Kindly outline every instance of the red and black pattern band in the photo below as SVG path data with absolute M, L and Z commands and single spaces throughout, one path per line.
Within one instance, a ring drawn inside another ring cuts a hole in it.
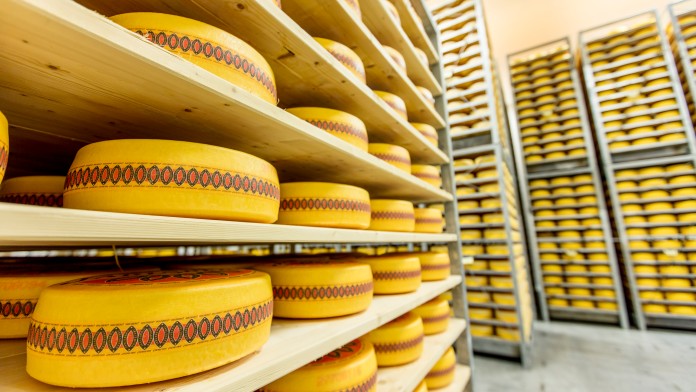
M 299 300 L 329 300 L 346 298 L 359 296 L 367 294 L 372 294 L 373 290 L 373 281 L 368 282 L 358 283 L 352 285 L 332 286 L 293 287 L 277 286 L 273 286 L 273 292 L 274 300 L 280 301 Z
M 31 205 L 53 207 L 63 207 L 63 194 L 57 193 L 52 194 L 34 193 L 16 193 L 14 194 L 6 194 L 0 195 L 0 202 L 6 202 L 10 203 Z
M 345 66 L 351 69 L 362 76 L 363 80 L 366 76 L 365 71 L 363 64 L 356 61 L 351 57 L 335 51 L 328 50 L 330 54 Z
M 441 224 L 442 222 L 442 218 L 416 218 L 416 224 Z
M 0 316 L 3 318 L 11 318 L 15 319 L 24 318 L 28 318 L 32 315 L 38 299 L 34 298 L 35 299 L 0 299 Z
M 242 173 L 233 172 L 222 169 L 199 167 L 185 167 L 177 165 L 159 164 L 134 162 L 130 163 L 117 163 L 98 166 L 91 166 L 73 167 L 67 175 L 65 185 L 65 193 L 81 189 L 104 187 L 132 187 L 145 186 L 193 188 L 237 192 L 279 200 L 280 192 L 278 184 L 263 178 L 259 178 Z
M 0 143 L 0 173 L 4 172 L 7 168 L 9 156 L 9 147 L 3 143 L 1 141 Z
M 452 364 L 452 365 L 444 369 L 435 371 L 430 371 L 427 375 L 427 377 L 438 377 L 447 375 L 455 371 L 455 364 Z
M 447 264 L 423 264 L 425 265 L 421 265 L 421 270 L 434 270 L 449 269 L 451 265 Z
M 392 100 L 382 98 L 383 101 L 389 106 L 396 111 L 400 113 L 406 114 L 407 111 L 405 106 L 399 102 L 396 102 Z
M 326 131 L 336 133 L 345 134 L 359 139 L 365 142 L 368 142 L 368 137 L 367 132 L 362 129 L 357 128 L 350 125 L 346 123 L 323 120 L 310 119 L 306 121 L 315 126 Z
M 424 173 L 413 173 L 413 175 L 419 178 L 430 179 L 436 180 L 440 180 L 441 178 L 440 176 L 436 174 Z
M 271 320 L 273 311 L 273 300 L 218 313 L 205 315 L 198 315 L 177 320 L 152 321 L 129 325 L 54 325 L 35 320 L 31 322 L 27 339 L 27 349 L 49 355 L 85 355 L 89 356 L 114 354 L 118 355 L 177 348 L 212 341 L 253 329 Z
M 419 278 L 421 277 L 421 271 L 419 268 L 418 270 L 406 271 L 389 271 L 373 272 L 373 280 L 405 280 Z
M 376 220 L 414 220 L 415 216 L 413 212 L 391 211 L 372 211 L 371 215 L 371 219 Z
M 422 344 L 424 337 L 423 333 L 417 337 L 404 341 L 392 343 L 380 344 L 374 344 L 375 351 L 379 353 L 388 353 L 408 350 L 418 346 Z
M 370 213 L 370 203 L 359 200 L 343 199 L 307 198 L 289 198 L 280 200 L 280 211 L 307 210 L 339 210 L 352 211 L 364 213 Z
M 422 321 L 425 323 L 433 323 L 440 322 L 446 319 L 449 319 L 450 317 L 449 313 L 446 313 L 438 316 L 428 317 L 422 317 Z
M 407 165 L 411 165 L 411 161 L 410 158 L 401 156 L 399 155 L 384 153 L 371 153 L 371 155 L 388 162 L 394 162 L 401 163 Z

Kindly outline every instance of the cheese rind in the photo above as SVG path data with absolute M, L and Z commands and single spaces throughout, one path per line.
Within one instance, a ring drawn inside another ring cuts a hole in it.
M 440 188 L 442 185 L 442 179 L 440 173 L 440 169 L 436 166 L 415 164 L 411 166 L 411 174 L 417 177 L 435 187 Z
M 443 280 L 450 276 L 450 261 L 448 253 L 438 252 L 419 252 L 413 254 L 418 256 L 421 266 L 422 277 L 421 277 L 422 281 L 434 281 Z
M 415 222 L 414 232 L 431 233 L 442 233 L 444 222 L 442 214 L 438 209 L 430 208 L 414 208 Z
M 296 107 L 287 109 L 288 112 L 333 135 L 355 146 L 364 151 L 367 151 L 368 141 L 368 136 L 365 124 L 357 117 L 342 111 L 332 109 L 313 107 Z
M 369 264 L 372 271 L 375 294 L 395 294 L 412 292 L 417 290 L 421 284 L 421 265 L 418 257 L 407 253 L 401 254 L 387 254 L 360 259 L 359 261 Z
M 340 228 L 365 229 L 370 226 L 371 212 L 369 193 L 363 189 L 353 186 L 340 184 L 316 182 L 297 182 L 293 183 L 284 183 L 280 185 L 281 199 L 277 224 Z
M 4 202 L 52 207 L 63 207 L 63 189 L 66 179 L 64 176 L 25 176 L 23 177 L 17 177 L 5 180 L 0 187 L 0 202 Z
M 454 375 L 456 363 L 456 357 L 453 349 L 451 346 L 433 367 L 427 375 L 425 379 L 428 389 L 434 389 L 446 387 L 451 384 L 454 379 Z
M 370 202 L 371 211 L 370 230 L 387 231 L 412 232 L 415 228 L 415 219 L 413 203 L 401 200 L 379 199 L 372 199 Z
M 410 174 L 411 172 L 411 160 L 409 152 L 404 148 L 396 145 L 380 143 L 370 143 L 368 146 L 368 152 L 372 155 L 396 167 L 401 170 Z
M 419 316 L 411 312 L 408 312 L 400 317 L 368 333 L 365 337 L 373 344 L 376 353 L 378 366 L 394 366 L 406 364 L 415 361 L 421 356 L 423 349 L 423 342 L 424 334 L 422 321 Z
M 7 168 L 9 156 L 9 127 L 7 119 L 0 111 L 0 183 L 2 183 L 3 178 Z
M 402 118 L 406 121 L 408 121 L 408 117 L 406 105 L 404 100 L 398 96 L 394 94 L 385 91 L 373 90 L 374 93 L 390 107 Z
M 413 313 L 421 317 L 423 324 L 425 336 L 440 333 L 446 330 L 449 324 L 450 312 L 449 302 L 443 298 L 437 297 L 412 310 Z
M 359 56 L 352 50 L 345 45 L 338 42 L 323 38 L 312 37 L 335 58 L 360 80 L 364 83 L 366 82 L 366 76 L 364 64 Z

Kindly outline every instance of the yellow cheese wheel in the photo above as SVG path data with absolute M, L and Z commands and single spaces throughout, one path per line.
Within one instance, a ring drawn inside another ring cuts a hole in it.
M 313 37 L 316 41 L 344 66 L 360 80 L 364 83 L 366 82 L 366 77 L 364 65 L 359 56 L 352 50 L 346 46 L 338 42 L 323 38 Z
M 415 224 L 414 232 L 429 233 L 442 233 L 444 222 L 442 214 L 439 210 L 432 208 L 414 208 Z
M 337 137 L 355 146 L 364 151 L 368 151 L 368 134 L 364 123 L 358 118 L 348 113 L 332 109 L 313 107 L 298 107 L 286 109 L 288 112 Z
M 419 93 L 427 102 L 432 108 L 434 108 L 435 100 L 434 96 L 433 95 L 427 88 L 420 86 L 416 86 L 416 88 Z
M 440 170 L 438 166 L 427 165 L 415 164 L 411 166 L 411 173 L 415 176 L 424 181 L 438 188 L 442 187 L 442 180 L 440 174 Z
M 445 299 L 440 297 L 437 297 L 412 310 L 413 313 L 421 317 L 425 335 L 431 335 L 440 333 L 446 330 L 449 324 L 450 312 L 449 302 Z
M 520 334 L 518 329 L 514 328 L 505 328 L 500 327 L 496 328 L 496 335 L 502 339 L 510 341 L 520 341 Z
M 494 330 L 494 326 L 484 325 L 472 324 L 468 327 L 470 328 L 470 332 L 472 336 L 477 336 L 482 337 L 493 336 Z
M 6 117 L 0 111 L 0 183 L 2 183 L 3 178 L 7 168 L 9 155 L 9 143 L 8 122 Z
M 415 221 L 414 208 L 412 203 L 408 201 L 383 199 L 372 199 L 370 202 L 371 211 L 370 230 L 388 231 L 411 232 L 415 230 Z
M 470 291 L 468 292 L 467 293 L 467 299 L 469 303 L 486 303 L 491 301 L 491 297 L 489 293 L 483 292 Z
M 120 25 L 144 37 L 149 41 L 227 80 L 246 91 L 274 105 L 277 105 L 277 93 L 273 71 L 268 63 L 255 49 L 235 36 L 213 26 L 194 20 L 178 16 L 158 13 L 137 12 L 112 16 L 110 19 Z
M 370 332 L 366 337 L 373 345 L 375 350 L 378 366 L 394 366 L 406 364 L 415 361 L 421 356 L 423 349 L 424 328 L 421 318 L 413 312 L 409 312 L 396 319 Z
M 388 56 L 392 59 L 403 72 L 406 72 L 406 63 L 404 58 L 402 54 L 392 47 L 385 45 L 383 45 L 383 47 Z
M 418 252 L 412 254 L 418 257 L 420 262 L 421 276 L 422 281 L 434 281 L 446 279 L 450 274 L 450 261 L 448 253 L 436 252 Z
M 373 277 L 369 265 L 363 263 L 296 260 L 284 262 L 260 264 L 253 268 L 269 273 L 273 285 L 274 307 L 274 316 L 279 317 L 309 319 L 341 316 L 356 313 L 364 310 L 370 305 L 373 294 Z
M 390 164 L 407 173 L 411 173 L 411 161 L 409 152 L 404 148 L 396 145 L 380 143 L 370 143 L 368 146 L 368 152 L 372 155 Z
M 371 215 L 369 195 L 365 190 L 354 186 L 330 183 L 310 182 L 297 182 L 280 184 L 280 192 L 282 196 L 280 203 L 280 209 L 277 223 L 281 224 L 340 228 L 365 229 L 369 227 Z
M 393 294 L 406 293 L 415 291 L 420 287 L 421 281 L 421 266 L 419 258 L 416 255 L 407 253 L 389 253 L 379 256 L 375 256 L 360 259 L 359 261 L 370 265 L 372 272 L 374 287 L 374 294 Z
M 496 304 L 503 305 L 514 306 L 516 303 L 515 298 L 513 294 L 497 293 L 493 293 L 492 295 L 493 299 Z
M 259 389 L 259 392 L 305 392 L 309 391 L 318 392 L 355 391 L 375 392 L 377 387 L 377 359 L 374 348 L 367 338 L 363 337 L 352 341 L 341 347 L 273 382 Z
M 221 270 L 197 271 L 173 270 L 167 271 L 107 274 L 84 278 L 44 289 L 34 312 L 27 341 L 27 371 L 30 376 L 49 384 L 70 387 L 110 387 L 153 382 L 193 374 L 226 364 L 258 350 L 269 337 L 274 304 L 269 275 L 249 270 Z
M 26 176 L 24 177 L 17 177 L 5 180 L 0 186 L 0 202 L 4 202 L 53 207 L 63 207 L 63 191 L 66 181 L 66 177 L 60 176 Z
M 101 141 L 79 149 L 65 182 L 64 201 L 66 208 L 133 213 L 273 223 L 277 218 L 280 195 L 276 169 L 266 161 L 244 153 L 220 147 L 194 143 L 164 140 L 124 140 Z
M 403 99 L 396 95 L 391 93 L 377 90 L 372 91 L 390 107 L 401 117 L 408 122 L 408 117 L 407 112 L 406 105 Z
M 387 0 L 379 0 L 386 8 L 391 17 L 394 18 L 398 26 L 400 23 L 400 19 L 399 14 L 396 8 L 392 3 Z
M 411 122 L 411 125 L 427 139 L 431 143 L 436 146 L 438 145 L 438 134 L 435 128 L 428 124 L 421 123 Z
M 434 389 L 443 388 L 449 385 L 453 382 L 454 378 L 456 362 L 456 357 L 453 348 L 449 347 L 443 356 L 438 361 L 428 373 L 425 379 L 425 381 L 429 390 Z

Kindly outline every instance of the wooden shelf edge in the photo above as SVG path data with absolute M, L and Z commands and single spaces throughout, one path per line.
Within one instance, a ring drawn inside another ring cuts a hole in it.
M 259 352 L 239 361 L 202 373 L 177 379 L 150 384 L 117 389 L 121 391 L 216 391 L 220 390 L 253 391 L 285 375 L 336 348 L 384 324 L 461 283 L 461 276 L 452 276 L 443 281 L 423 283 L 417 292 L 400 295 L 376 296 L 370 308 L 356 315 L 322 320 L 288 320 L 274 319 L 270 338 Z M 1 341 L 0 352 L 7 356 L 0 356 L 0 373 L 3 379 L 3 387 L 10 391 L 43 391 L 53 390 L 75 391 L 72 389 L 62 389 L 38 382 L 29 377 L 24 369 L 26 360 L 24 343 L 20 349 L 16 341 Z M 90 391 L 105 391 L 103 388 Z
M 425 52 L 431 65 L 438 62 L 439 58 L 436 50 L 429 38 L 422 24 L 417 21 L 421 20 L 414 8 L 410 5 L 410 0 L 391 0 L 396 7 L 400 15 L 403 29 L 414 45 L 418 47 Z

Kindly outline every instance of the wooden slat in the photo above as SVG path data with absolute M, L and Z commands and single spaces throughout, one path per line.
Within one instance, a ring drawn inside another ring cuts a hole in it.
M 424 51 L 428 57 L 429 63 L 434 64 L 439 60 L 437 52 L 424 28 L 421 20 L 417 13 L 411 5 L 410 0 L 390 0 L 396 7 L 401 19 L 401 26 L 414 45 Z
M 307 179 L 338 182 L 362 186 L 375 196 L 404 198 L 414 200 L 450 199 L 450 195 L 402 172 L 345 142 L 241 90 L 210 73 L 141 39 L 98 15 L 70 1 L 18 0 L 4 3 L 7 12 L 0 13 L 0 44 L 5 49 L 0 54 L 0 106 L 10 122 L 20 130 L 11 134 L 33 140 L 41 137 L 23 134 L 31 130 L 57 135 L 59 153 L 72 155 L 79 146 L 95 141 L 122 138 L 153 138 L 183 140 L 217 145 L 241 150 L 268 160 L 275 165 L 284 181 Z M 20 142 L 17 148 L 11 143 L 10 171 L 21 174 L 24 169 L 13 169 L 15 157 L 36 155 L 33 150 L 22 152 L 23 146 L 31 148 L 31 143 Z M 64 163 L 69 160 L 64 156 L 57 161 Z M 36 172 L 42 170 L 38 162 Z
M 442 94 L 442 89 L 429 69 L 419 59 L 416 54 L 414 46 L 402 28 L 396 22 L 382 2 L 382 0 L 360 2 L 362 12 L 363 20 L 368 27 L 379 40 L 383 44 L 393 47 L 398 51 L 403 54 L 406 62 L 408 75 L 416 85 L 422 86 L 430 90 L 434 95 L 438 95 Z
M 446 155 L 430 143 L 416 130 L 401 118 L 366 86 L 344 67 L 316 42 L 289 17 L 269 0 L 198 0 L 194 2 L 187 0 L 125 0 L 113 1 L 91 0 L 77 0 L 82 4 L 108 16 L 121 13 L 139 11 L 160 12 L 184 16 L 210 24 L 230 32 L 244 40 L 261 53 L 271 65 L 275 74 L 281 107 L 306 106 L 330 107 L 354 114 L 366 123 L 371 140 L 397 144 L 409 150 L 415 161 L 438 163 L 448 162 Z
M 11 222 L 0 226 L 0 249 L 38 246 L 49 247 L 76 246 L 95 247 L 117 245 L 142 246 L 149 245 L 183 245 L 273 243 L 394 243 L 419 242 L 435 243 L 456 241 L 456 234 L 428 234 L 321 228 L 310 227 L 180 218 L 31 206 L 6 203 L 0 203 L 0 222 Z
M 283 4 L 283 11 L 289 15 L 304 29 L 313 36 L 327 38 L 342 43 L 355 51 L 362 60 L 366 69 L 368 85 L 373 88 L 390 92 L 399 96 L 405 101 L 408 112 L 409 121 L 427 123 L 438 128 L 443 128 L 445 123 L 441 116 L 436 112 L 433 105 L 428 103 L 418 91 L 413 83 L 408 77 L 396 64 L 383 49 L 381 44 L 343 0 L 306 1 L 302 0 L 286 0 Z
M 376 296 L 369 309 L 356 315 L 323 320 L 303 321 L 273 319 L 271 336 L 259 352 L 237 362 L 199 374 L 168 381 L 139 386 L 103 389 L 81 389 L 81 391 L 93 391 L 112 392 L 117 390 L 130 392 L 151 391 L 237 391 L 246 392 L 255 390 L 312 361 L 319 357 L 418 306 L 460 283 L 462 279 L 458 276 L 452 276 L 446 280 L 437 282 L 425 282 L 417 292 L 400 295 Z M 58 388 L 35 381 L 26 372 L 26 354 L 0 357 L 0 374 L 3 392 L 36 391 L 74 391 L 74 389 Z M 5 346 L 8 342 L 0 342 L 0 346 Z

